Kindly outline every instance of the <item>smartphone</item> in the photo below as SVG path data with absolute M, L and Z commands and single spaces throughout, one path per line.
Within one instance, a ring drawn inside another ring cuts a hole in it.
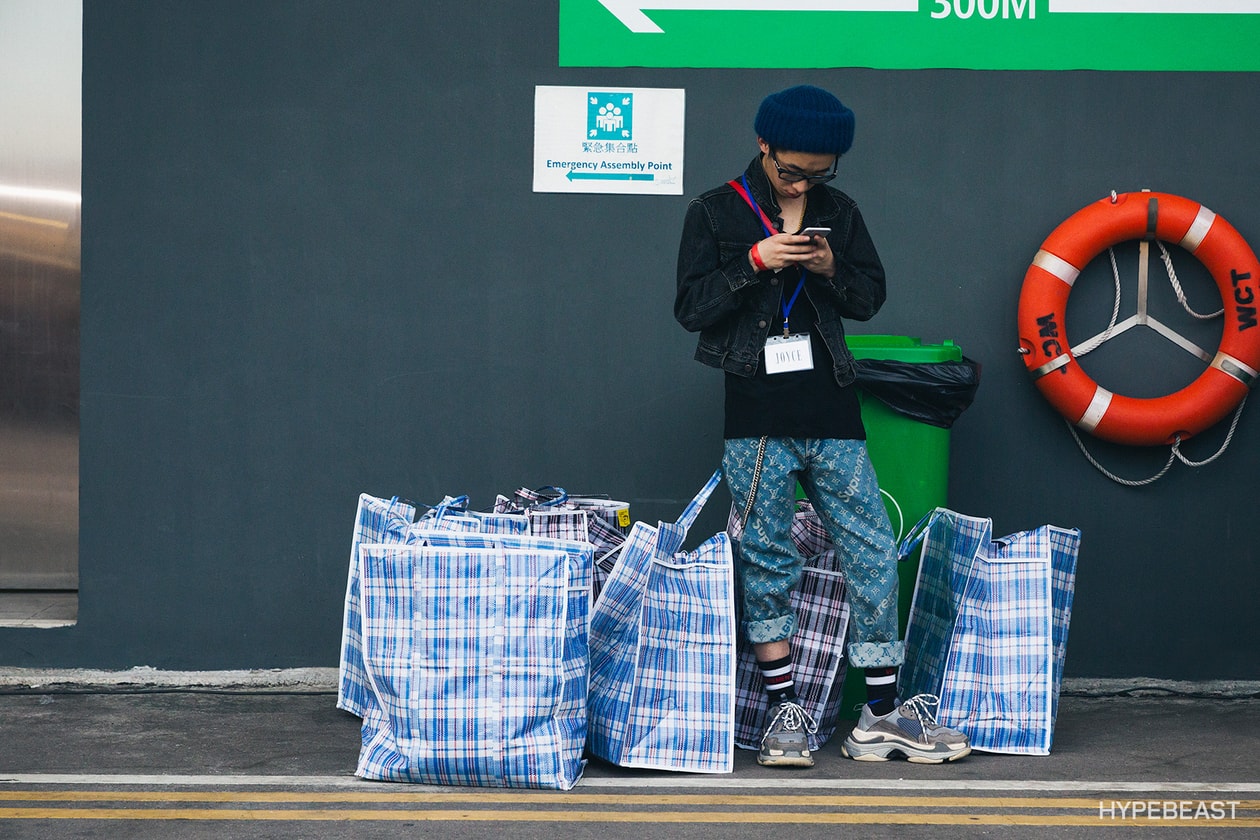
M 831 232 L 831 228 L 827 227 L 808 227 L 800 231 L 799 235 L 804 235 L 812 237 L 818 236 L 827 237 Z

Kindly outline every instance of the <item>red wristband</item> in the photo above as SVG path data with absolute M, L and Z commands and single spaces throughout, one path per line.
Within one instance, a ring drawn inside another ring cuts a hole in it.
M 758 271 L 766 271 L 767 267 L 759 255 L 758 247 L 759 243 L 755 243 L 750 250 L 750 255 L 755 266 Z

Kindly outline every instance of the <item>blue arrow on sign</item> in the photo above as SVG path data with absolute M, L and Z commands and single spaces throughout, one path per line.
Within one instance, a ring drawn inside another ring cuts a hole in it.
M 577 180 L 614 180 L 637 181 L 654 181 L 654 174 L 618 173 L 599 173 L 577 172 L 571 169 L 566 176 L 570 181 Z

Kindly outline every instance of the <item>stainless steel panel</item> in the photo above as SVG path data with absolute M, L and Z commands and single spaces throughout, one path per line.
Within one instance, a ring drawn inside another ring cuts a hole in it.
M 76 589 L 78 581 L 80 243 L 82 0 L 0 0 L 0 589 Z

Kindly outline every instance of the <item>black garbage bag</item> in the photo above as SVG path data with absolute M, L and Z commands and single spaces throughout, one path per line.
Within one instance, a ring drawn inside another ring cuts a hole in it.
M 981 365 L 965 357 L 960 361 L 917 363 L 876 359 L 856 359 L 857 385 L 900 414 L 934 426 L 950 428 L 961 413 L 971 405 L 979 383 Z

